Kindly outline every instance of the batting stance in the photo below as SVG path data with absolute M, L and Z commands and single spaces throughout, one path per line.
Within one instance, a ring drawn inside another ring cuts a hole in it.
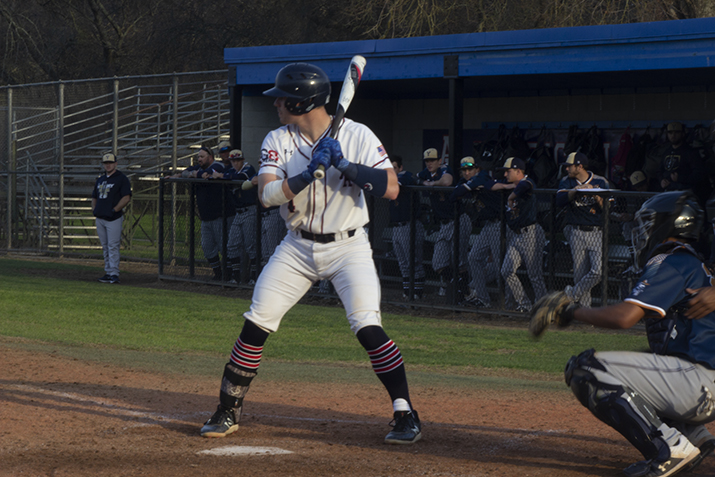
M 374 370 L 392 398 L 395 426 L 385 439 L 388 444 L 411 444 L 421 439 L 421 423 L 411 405 L 404 365 L 399 349 L 382 328 L 380 309 L 380 286 L 369 242 L 363 227 L 369 220 L 365 193 L 393 200 L 398 196 L 399 186 L 387 153 L 377 137 L 364 125 L 345 119 L 340 124 L 336 139 L 330 139 L 331 118 L 324 109 L 331 91 L 329 77 L 319 68 L 311 64 L 293 63 L 278 71 L 274 87 L 263 93 L 276 98 L 274 104 L 283 127 L 270 132 L 263 142 L 259 178 L 259 199 L 266 206 L 279 206 L 289 231 L 259 276 L 255 286 L 250 310 L 244 314 L 246 320 L 224 371 L 217 410 L 201 429 L 201 436 L 222 437 L 237 431 L 245 394 L 259 367 L 266 338 L 277 330 L 285 313 L 319 280 L 329 279 L 344 305 L 351 328 L 367 352 Z M 325 168 L 325 179 L 316 180 L 313 175 L 320 165 Z
M 577 398 L 598 418 L 619 432 L 640 451 L 645 459 L 624 469 L 626 476 L 662 477 L 693 469 L 715 446 L 715 439 L 703 425 L 715 419 L 715 314 L 711 311 L 699 320 L 688 317 L 688 305 L 692 301 L 690 292 L 713 285 L 712 273 L 692 246 L 698 239 L 703 225 L 704 215 L 693 192 L 664 192 L 647 200 L 636 214 L 637 226 L 633 234 L 637 266 L 643 269 L 642 276 L 628 297 L 619 304 L 598 308 L 581 307 L 559 291 L 545 298 L 533 315 L 530 330 L 537 335 L 552 321 L 564 327 L 573 319 L 604 328 L 628 329 L 643 319 L 651 352 L 596 352 L 592 349 L 571 358 L 566 366 L 565 379 Z

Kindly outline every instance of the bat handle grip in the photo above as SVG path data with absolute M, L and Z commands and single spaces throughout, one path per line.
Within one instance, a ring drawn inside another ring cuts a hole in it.
M 314 171 L 313 175 L 315 179 L 323 179 L 325 176 L 325 168 L 323 165 L 319 165 L 317 169 Z

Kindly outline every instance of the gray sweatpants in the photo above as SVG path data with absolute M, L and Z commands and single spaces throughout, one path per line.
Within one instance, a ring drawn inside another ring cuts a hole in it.
M 106 274 L 119 276 L 120 252 L 121 235 L 123 220 L 123 216 L 113 221 L 109 221 L 98 218 L 96 220 L 96 228 L 99 239 L 102 246 L 105 265 L 105 270 Z

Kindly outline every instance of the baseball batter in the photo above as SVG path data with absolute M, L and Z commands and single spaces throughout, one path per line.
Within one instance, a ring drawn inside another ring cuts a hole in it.
M 703 425 L 715 419 L 715 314 L 712 309 L 699 319 L 692 319 L 687 306 L 693 302 L 691 292 L 713 285 L 712 273 L 692 246 L 701 234 L 704 216 L 693 193 L 676 191 L 659 194 L 646 201 L 635 216 L 639 226 L 633 231 L 637 265 L 644 270 L 639 281 L 625 301 L 615 305 L 598 308 L 581 307 L 573 303 L 555 311 L 552 321 L 565 325 L 572 319 L 605 328 L 628 329 L 643 319 L 651 352 L 596 352 L 592 349 L 570 358 L 565 371 L 566 381 L 580 402 L 598 418 L 622 434 L 646 458 L 624 469 L 626 476 L 664 477 L 691 470 L 715 447 L 715 439 Z
M 331 119 L 325 109 L 331 90 L 328 76 L 318 66 L 302 63 L 286 65 L 277 74 L 275 86 L 263 93 L 276 98 L 274 102 L 282 127 L 269 133 L 263 142 L 259 176 L 259 200 L 267 207 L 278 205 L 289 231 L 260 274 L 255 287 L 250 310 L 244 314 L 246 320 L 224 370 L 217 410 L 201 429 L 201 436 L 222 437 L 237 431 L 245 394 L 259 367 L 265 341 L 271 333 L 277 331 L 284 314 L 307 292 L 314 282 L 325 279 L 330 280 L 345 307 L 350 327 L 368 354 L 374 371 L 387 390 L 392 401 L 395 425 L 385 438 L 388 444 L 411 444 L 421 439 L 421 425 L 416 411 L 412 408 L 402 356 L 396 345 L 386 334 L 381 325 L 380 304 L 380 286 L 369 242 L 363 228 L 369 220 L 365 193 L 393 200 L 398 196 L 399 186 L 387 153 L 377 137 L 364 125 L 344 118 L 335 139 L 330 139 Z M 320 165 L 325 168 L 325 179 L 315 180 L 314 173 Z

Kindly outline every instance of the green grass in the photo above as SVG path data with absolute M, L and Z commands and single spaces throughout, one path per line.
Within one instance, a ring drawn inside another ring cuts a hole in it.
M 95 267 L 4 259 L 0 263 L 0 336 L 19 338 L 72 347 L 131 351 L 142 353 L 191 355 L 225 359 L 242 326 L 242 313 L 249 308 L 249 301 L 201 294 L 202 287 L 197 285 L 197 294 L 126 286 L 111 286 L 95 282 L 63 279 L 63 275 L 81 269 L 99 270 Z M 383 314 L 383 323 L 386 330 L 399 346 L 409 367 L 431 372 L 467 375 L 486 369 L 506 369 L 559 376 L 569 356 L 591 347 L 601 350 L 641 350 L 647 346 L 643 333 L 600 333 L 582 325 L 565 331 L 553 330 L 540 341 L 531 340 L 525 326 L 514 328 L 481 325 L 472 322 Z M 266 362 L 367 365 L 366 354 L 350 331 L 342 309 L 299 305 L 286 315 L 279 331 L 270 337 L 264 356 Z

